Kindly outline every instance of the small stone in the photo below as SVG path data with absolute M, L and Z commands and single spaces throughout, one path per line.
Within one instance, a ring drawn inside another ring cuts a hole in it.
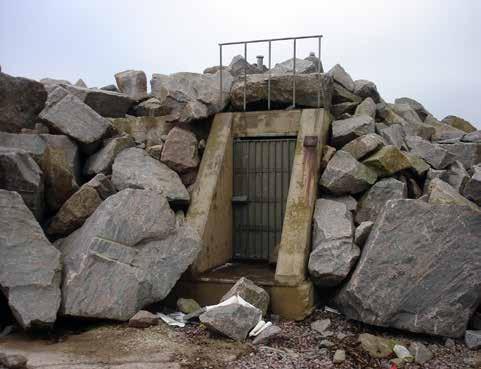
M 403 359 L 399 358 L 394 358 L 396 359 L 391 359 L 389 362 L 392 364 L 396 365 L 397 368 L 404 368 L 406 363 Z
M 185 314 L 190 314 L 195 312 L 201 309 L 201 306 L 193 299 L 187 299 L 181 298 L 177 300 L 177 307 L 179 311 Z
M 322 340 L 321 340 L 319 344 L 321 348 L 322 347 L 330 348 L 334 346 L 335 346 L 335 342 L 334 344 L 333 342 L 326 339 Z
M 324 319 L 322 320 L 317 320 L 311 323 L 311 329 L 321 334 L 323 334 L 331 324 L 331 320 L 329 319 Z
M 415 362 L 419 364 L 423 364 L 433 358 L 433 354 L 432 353 L 424 344 L 416 342 L 411 343 L 411 344 L 409 348 L 415 359 Z
M 333 363 L 336 364 L 344 362 L 346 359 L 346 354 L 344 350 L 336 350 L 336 351 L 333 358 Z
M 359 334 L 359 339 L 362 349 L 369 353 L 370 356 L 374 358 L 386 358 L 390 356 L 393 352 L 393 344 L 388 340 L 384 338 L 372 335 L 367 333 Z
M 277 326 L 275 325 L 271 325 L 263 330 L 258 336 L 257 335 L 253 341 L 253 344 L 256 345 L 267 342 L 271 339 L 277 336 L 281 333 L 281 329 Z
M 456 345 L 455 341 L 451 338 L 447 338 L 445 341 L 445 346 L 451 348 L 455 347 Z
M 138 312 L 129 320 L 128 324 L 130 327 L 139 328 L 146 328 L 148 327 L 157 325 L 159 321 L 159 318 L 155 315 L 147 311 L 143 310 L 142 310 Z
M 466 345 L 469 349 L 473 350 L 477 349 L 481 347 L 481 331 L 467 330 L 466 329 L 465 336 L 465 341 Z
M 3 366 L 8 369 L 26 369 L 27 367 L 27 358 L 22 355 L 6 355 L 0 354 L 0 366 Z

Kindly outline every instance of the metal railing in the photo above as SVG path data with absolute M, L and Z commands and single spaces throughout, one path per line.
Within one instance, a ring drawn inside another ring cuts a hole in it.
M 319 75 L 323 72 L 321 60 L 321 43 L 322 35 L 315 35 L 311 36 L 289 37 L 282 38 L 264 39 L 246 41 L 219 43 L 219 56 L 220 64 L 219 62 L 220 78 L 220 103 L 223 104 L 223 80 L 222 75 L 223 71 L 222 58 L 222 50 L 223 46 L 244 44 L 244 59 L 247 64 L 247 44 L 254 43 L 259 43 L 268 42 L 268 63 L 267 106 L 269 111 L 271 108 L 271 52 L 272 42 L 293 40 L 293 80 L 292 107 L 295 107 L 296 103 L 296 56 L 297 40 L 302 39 L 309 39 L 318 38 L 318 61 L 317 72 Z M 243 109 L 246 110 L 246 96 L 247 74 L 247 65 L 244 65 L 244 84 Z M 321 85 L 318 92 L 318 107 L 321 107 Z M 319 76 L 320 85 L 321 84 L 321 80 Z

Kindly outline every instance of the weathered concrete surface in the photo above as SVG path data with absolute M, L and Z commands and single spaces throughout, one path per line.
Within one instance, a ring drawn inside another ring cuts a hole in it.
M 48 241 L 39 225 L 19 194 L 15 192 L 0 190 L 0 289 L 5 296 L 12 312 L 20 326 L 24 328 L 43 327 L 51 325 L 56 321 L 57 313 L 60 304 L 61 294 L 60 289 L 61 269 L 60 252 Z
M 185 221 L 192 226 L 199 234 L 203 242 L 201 251 L 190 269 L 193 274 L 198 274 L 224 263 L 231 259 L 232 255 L 232 207 L 231 203 L 232 197 L 232 125 L 233 113 L 222 113 L 215 116 L 199 170 L 198 176 L 191 197 L 191 203 Z
M 130 319 L 137 311 L 150 304 L 161 301 L 166 297 L 181 275 L 195 259 L 201 247 L 200 239 L 195 230 L 185 224 L 181 227 L 176 227 L 175 214 L 170 208 L 165 197 L 155 191 L 126 189 L 106 199 L 87 220 L 81 228 L 62 241 L 61 246 L 65 269 L 62 292 L 62 313 L 68 316 L 98 318 L 126 321 Z
M 308 109 L 301 111 L 300 130 L 298 135 L 289 189 L 278 257 L 275 278 L 277 282 L 284 285 L 295 286 L 305 280 L 306 276 L 307 259 L 310 251 L 311 241 L 311 232 L 312 216 L 317 195 L 317 179 L 319 175 L 319 170 L 322 147 L 326 142 L 331 119 L 330 115 L 325 109 Z M 305 136 L 317 136 L 317 146 L 304 146 L 304 140 Z
M 47 97 L 47 93 L 43 85 L 36 81 L 24 78 L 11 76 L 0 72 L 0 131 L 16 133 L 20 132 L 22 128 L 33 128 L 36 120 L 37 116 L 44 107 Z
M 273 111 L 246 112 L 233 114 L 232 131 L 232 137 L 250 137 L 276 134 L 290 136 L 295 136 L 299 130 L 299 125 L 301 113 L 301 110 L 293 110 L 287 111 L 271 110 Z
M 463 335 L 469 320 L 477 306 L 481 297 L 479 282 L 481 275 L 481 250 L 479 246 L 481 238 L 481 218 L 479 214 L 466 207 L 452 205 L 436 205 L 417 200 L 394 200 L 388 202 L 379 216 L 362 253 L 361 258 L 350 280 L 342 289 L 336 299 L 338 306 L 347 317 L 375 325 L 393 327 L 421 333 L 455 337 L 459 337 Z

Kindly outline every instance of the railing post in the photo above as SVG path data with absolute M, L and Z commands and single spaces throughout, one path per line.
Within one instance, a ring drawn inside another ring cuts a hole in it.
M 246 111 L 246 93 L 247 75 L 247 43 L 244 43 L 244 55 L 245 63 L 246 63 L 244 67 L 244 88 L 243 105 L 244 111 Z
M 269 41 L 268 44 L 268 110 L 272 109 L 271 108 L 271 41 Z
M 223 78 L 222 55 L 222 46 L 223 45 L 219 44 L 219 69 L 220 75 L 219 79 L 220 83 L 220 107 L 224 106 L 223 105 Z
M 296 40 L 294 37 L 293 46 L 293 89 L 293 100 L 292 107 L 295 108 L 296 104 Z

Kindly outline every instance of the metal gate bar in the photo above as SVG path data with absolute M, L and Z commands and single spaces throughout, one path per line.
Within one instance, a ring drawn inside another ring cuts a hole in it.
M 268 63 L 269 67 L 267 88 L 268 94 L 267 109 L 271 110 L 271 46 L 273 41 L 280 41 L 293 40 L 293 82 L 292 107 L 296 107 L 296 56 L 297 40 L 302 39 L 307 39 L 318 38 L 318 65 L 317 72 L 319 75 L 318 105 L 320 109 L 321 103 L 321 83 L 320 74 L 323 73 L 323 69 L 321 59 L 321 43 L 322 35 L 314 35 L 312 36 L 286 37 L 282 38 L 264 39 L 245 41 L 233 42 L 219 43 L 219 48 L 220 94 L 220 104 L 223 105 L 223 77 L 222 50 L 223 46 L 243 44 L 244 46 L 244 58 L 247 64 L 247 45 L 250 43 L 257 43 L 268 42 Z M 246 67 L 244 67 L 244 73 L 243 110 L 246 111 L 246 95 L 247 73 Z
M 281 139 L 256 139 L 252 140 L 238 139 L 234 141 L 234 198 L 238 199 L 234 204 L 234 259 L 268 260 L 275 247 L 280 241 L 295 148 L 296 138 L 283 138 Z

